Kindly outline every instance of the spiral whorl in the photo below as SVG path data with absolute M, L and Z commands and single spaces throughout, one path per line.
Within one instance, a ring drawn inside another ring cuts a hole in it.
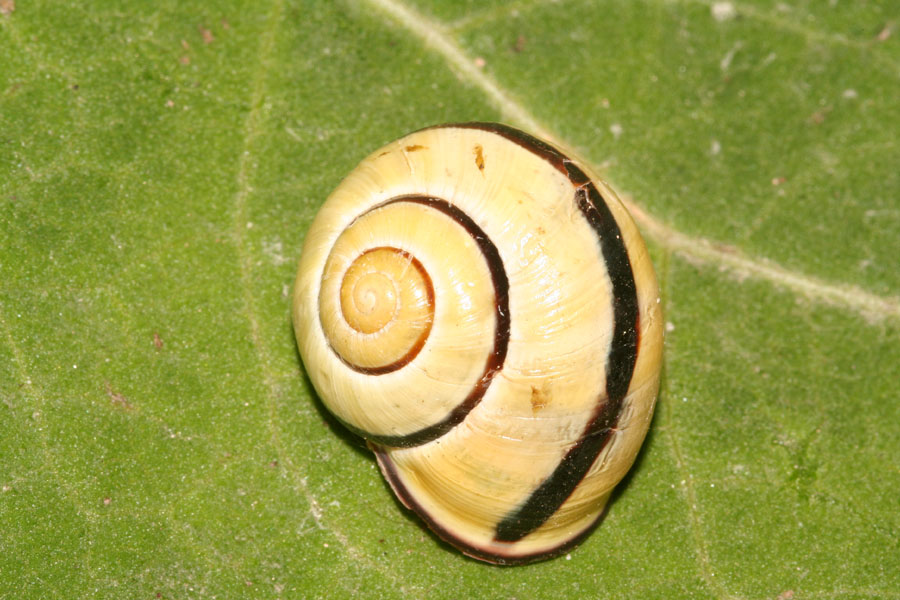
M 331 411 L 350 428 L 370 441 L 396 447 L 420 444 L 440 436 L 459 423 L 483 396 L 504 358 L 509 337 L 509 321 L 506 295 L 507 283 L 497 250 L 473 219 L 448 202 L 425 196 L 402 194 L 379 202 L 361 203 L 359 215 L 342 225 L 334 239 L 317 248 L 324 263 L 318 283 L 317 309 L 320 331 L 330 352 L 309 337 L 310 351 L 322 357 L 322 366 L 339 359 L 341 365 L 311 373 Z
M 428 339 L 434 318 L 435 295 L 431 279 L 420 262 L 406 251 L 391 247 L 377 247 L 361 252 L 341 275 L 337 260 L 330 260 L 326 266 L 324 278 L 340 278 L 338 311 L 333 305 L 338 298 L 327 294 L 320 295 L 322 325 L 331 346 L 344 363 L 355 370 L 369 374 L 383 374 L 402 368 L 416 357 Z

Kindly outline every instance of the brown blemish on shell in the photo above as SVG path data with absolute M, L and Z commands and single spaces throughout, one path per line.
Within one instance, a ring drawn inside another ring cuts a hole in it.
M 532 412 L 534 416 L 550 403 L 550 395 L 545 390 L 541 390 L 531 385 L 532 394 L 531 392 L 531 400 Z
M 475 145 L 474 150 L 475 157 L 475 161 L 476 165 L 481 172 L 483 172 L 485 167 L 485 161 L 483 151 L 483 147 L 480 145 Z
M 416 144 L 414 145 L 408 145 L 403 149 L 407 152 L 413 152 L 421 150 L 427 149 L 425 146 Z

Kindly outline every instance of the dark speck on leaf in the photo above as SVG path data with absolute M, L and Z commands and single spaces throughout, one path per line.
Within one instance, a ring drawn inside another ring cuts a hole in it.
M 514 52 L 521 53 L 525 48 L 525 36 L 520 34 L 517 38 L 515 43 L 513 47 Z
M 105 385 L 107 395 L 114 406 L 128 410 L 132 409 L 133 407 L 124 395 L 114 390 L 108 380 Z

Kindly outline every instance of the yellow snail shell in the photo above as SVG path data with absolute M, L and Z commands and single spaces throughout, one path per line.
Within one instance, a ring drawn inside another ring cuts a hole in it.
M 326 407 L 349 429 L 367 439 L 389 484 L 402 502 L 417 513 L 437 535 L 477 559 L 503 564 L 527 562 L 559 554 L 577 544 L 600 518 L 612 490 L 631 466 L 649 427 L 658 387 L 662 348 L 662 322 L 656 280 L 646 248 L 627 211 L 609 187 L 552 146 L 510 127 L 483 122 L 433 127 L 410 134 L 373 153 L 351 172 L 324 204 L 307 233 L 294 292 L 293 319 L 298 346 L 309 377 Z

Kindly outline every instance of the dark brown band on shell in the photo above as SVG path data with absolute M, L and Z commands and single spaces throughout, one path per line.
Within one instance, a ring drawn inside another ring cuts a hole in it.
M 503 125 L 488 123 L 465 123 L 445 126 L 488 131 L 512 141 L 546 161 L 568 178 L 576 189 L 574 201 L 587 221 L 597 234 L 599 245 L 612 286 L 613 308 L 613 335 L 606 363 L 606 389 L 599 397 L 593 413 L 580 438 L 568 451 L 558 466 L 532 493 L 525 501 L 497 525 L 495 540 L 507 542 L 518 541 L 537 529 L 553 515 L 578 486 L 609 440 L 619 417 L 623 401 L 628 391 L 637 358 L 639 314 L 636 286 L 627 248 L 618 225 L 605 200 L 585 172 L 554 147 L 521 131 Z
M 565 553 L 576 546 L 588 536 L 605 515 L 606 507 L 592 523 L 560 545 L 555 547 L 526 554 L 506 554 L 501 551 L 503 545 L 493 548 L 486 548 L 471 545 L 438 524 L 426 510 L 415 499 L 401 480 L 394 463 L 386 449 L 370 442 L 369 447 L 374 453 L 384 476 L 397 496 L 406 507 L 419 515 L 426 524 L 439 538 L 452 545 L 468 556 L 494 564 L 508 566 L 525 564 L 558 556 Z
M 480 226 L 460 208 L 445 200 L 421 195 L 405 195 L 392 198 L 368 210 L 365 214 L 393 204 L 404 202 L 423 205 L 444 213 L 462 227 L 473 239 L 483 255 L 490 273 L 494 290 L 495 331 L 493 348 L 487 358 L 483 372 L 466 397 L 439 422 L 408 434 L 396 436 L 373 434 L 341 421 L 348 429 L 372 442 L 389 447 L 410 447 L 427 443 L 444 435 L 464 420 L 468 414 L 482 399 L 495 375 L 502 369 L 507 353 L 510 335 L 509 282 L 499 251 Z M 362 370 L 354 365 L 348 365 L 356 370 Z M 382 374 L 376 371 L 369 374 Z M 399 368 L 408 364 L 404 362 Z
M 432 330 L 435 299 L 435 293 L 430 276 L 420 261 L 406 251 L 398 248 L 387 246 L 379 246 L 364 251 L 361 256 L 380 250 L 389 250 L 398 254 L 409 261 L 410 266 L 414 267 L 425 282 L 427 299 L 431 315 L 426 327 L 405 355 L 396 361 L 385 365 L 374 367 L 363 367 L 347 360 L 331 346 L 332 350 L 345 365 L 358 372 L 370 375 L 383 375 L 400 369 L 414 360 L 424 346 Z

